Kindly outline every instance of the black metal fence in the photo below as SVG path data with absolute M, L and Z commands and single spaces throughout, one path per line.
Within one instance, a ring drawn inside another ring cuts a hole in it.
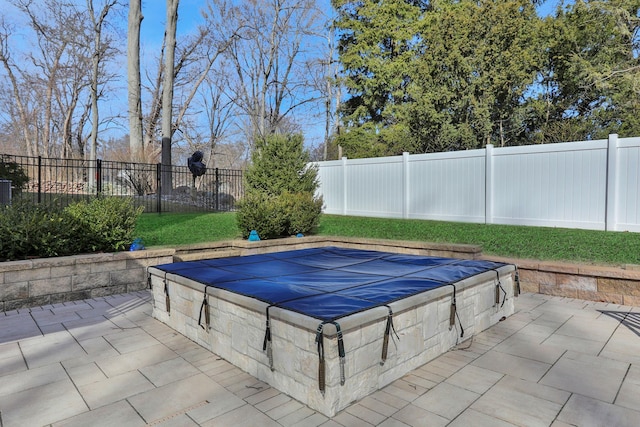
M 194 178 L 187 166 L 171 166 L 171 182 L 161 183 L 162 168 L 161 164 L 130 163 L 99 160 L 92 162 L 84 160 L 62 159 L 8 155 L 0 154 L 0 162 L 14 162 L 28 175 L 28 181 L 22 190 L 22 196 L 32 197 L 38 203 L 49 202 L 65 206 L 74 201 L 102 195 L 126 197 L 132 197 L 136 204 L 144 206 L 146 212 L 190 212 L 213 211 L 233 211 L 237 200 L 243 196 L 243 174 L 241 170 L 219 169 L 210 169 L 202 176 Z

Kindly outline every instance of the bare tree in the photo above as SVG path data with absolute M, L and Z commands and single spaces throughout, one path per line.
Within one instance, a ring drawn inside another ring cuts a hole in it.
M 93 162 L 97 157 L 99 118 L 98 103 L 99 91 L 100 63 L 104 58 L 105 47 L 102 40 L 102 30 L 107 16 L 112 7 L 117 4 L 117 0 L 109 0 L 104 2 L 102 8 L 97 16 L 95 14 L 93 0 L 87 0 L 87 7 L 91 20 L 91 24 L 93 31 L 93 41 L 92 68 L 90 88 L 91 94 L 91 120 L 92 124 L 89 160 Z M 96 178 L 91 174 L 90 179 L 92 180 Z
M 141 0 L 130 0 L 129 5 L 127 39 L 127 69 L 128 91 L 129 123 L 129 141 L 132 160 L 139 161 L 144 159 L 145 152 L 143 138 L 141 91 L 140 50 L 140 27 L 143 19 L 141 5 Z
M 85 0 L 88 7 L 84 9 L 80 1 L 54 0 L 11 0 L 11 5 L 15 7 L 21 22 L 21 35 L 27 41 L 11 43 L 12 27 L 0 21 L 0 63 L 12 90 L 11 102 L 1 103 L 0 108 L 6 117 L 15 122 L 12 128 L 21 128 L 21 142 L 27 155 L 60 156 L 64 158 L 84 158 L 87 134 L 97 138 L 97 129 L 84 133 L 89 121 L 89 114 L 96 114 L 93 120 L 94 125 L 98 125 L 97 106 L 90 99 L 94 95 L 96 102 L 104 93 L 104 86 L 113 79 L 113 74 L 106 73 L 105 61 L 113 57 L 112 38 L 105 35 L 102 27 L 105 23 L 106 13 L 97 18 L 93 13 L 91 0 Z M 115 5 L 118 0 L 106 0 L 105 8 Z M 98 60 L 97 67 L 92 67 L 92 60 Z M 94 33 L 99 30 L 101 36 L 94 38 Z M 95 17 L 94 26 L 90 25 Z M 93 94 L 90 90 L 93 85 Z
M 164 75 L 162 97 L 162 139 L 161 158 L 162 168 L 161 183 L 163 188 L 167 190 L 172 190 L 172 179 L 171 166 L 172 162 L 171 153 L 172 127 L 174 82 L 175 76 L 174 72 L 175 64 L 176 32 L 177 28 L 178 8 L 179 0 L 166 0 L 166 26 L 164 40 L 165 52 Z
M 259 0 L 231 4 L 224 0 L 210 0 L 207 25 L 215 30 L 218 38 L 232 40 L 226 54 L 233 65 L 236 77 L 232 87 L 234 102 L 249 120 L 250 126 L 248 138 L 261 137 L 269 133 L 281 131 L 289 117 L 306 105 L 320 101 L 322 95 L 316 92 L 307 66 L 315 62 L 311 58 L 318 53 L 312 47 L 320 44 L 322 39 L 321 14 L 314 0 Z M 236 31 L 238 37 L 229 37 Z
M 61 80 L 60 71 L 64 68 L 63 59 L 69 45 L 76 35 L 77 24 L 83 21 L 74 5 L 62 5 L 56 0 L 46 0 L 45 5 L 45 12 L 41 13 L 39 9 L 35 7 L 32 1 L 24 0 L 18 0 L 15 5 L 27 16 L 31 28 L 36 34 L 36 49 L 29 54 L 29 59 L 39 73 L 34 73 L 31 77 L 31 88 L 41 87 L 40 103 L 42 118 L 39 131 L 40 135 L 41 153 L 48 156 L 52 155 L 52 129 L 54 114 L 54 94 L 56 86 Z M 47 21 L 49 11 L 57 10 L 52 22 Z
M 9 40 L 12 34 L 13 30 L 12 26 L 5 22 L 4 17 L 0 17 L 0 59 L 11 83 L 11 90 L 13 98 L 13 105 L 15 105 L 15 110 L 11 111 L 11 115 L 19 117 L 19 126 L 22 130 L 22 136 L 26 145 L 26 151 L 28 156 L 35 156 L 39 154 L 37 140 L 32 124 L 32 115 L 28 108 L 28 100 L 27 95 L 23 94 L 23 89 L 20 84 L 19 78 L 14 71 L 16 65 L 12 60 L 9 45 Z
M 160 135 L 165 145 L 160 148 L 168 151 L 173 146 L 175 130 L 179 129 L 183 131 L 180 135 L 188 140 L 196 135 L 198 131 L 189 137 L 184 130 L 196 129 L 198 120 L 186 126 L 186 121 L 190 115 L 199 115 L 193 111 L 193 101 L 199 95 L 202 85 L 209 77 L 215 64 L 219 62 L 221 55 L 230 43 L 230 40 L 218 40 L 213 38 L 210 30 L 205 26 L 200 26 L 195 33 L 176 39 L 173 66 L 173 78 L 168 78 L 167 73 L 168 55 L 166 39 L 157 61 L 158 65 L 154 72 L 148 69 L 146 90 L 148 91 L 148 112 L 145 116 L 144 123 L 144 133 L 145 147 L 152 145 L 156 137 Z M 168 84 L 172 85 L 173 98 L 180 101 L 176 104 L 167 102 L 168 95 L 165 89 Z M 216 76 L 223 75 L 219 65 L 216 69 Z M 168 157 L 165 152 L 164 159 Z M 168 165 L 168 161 L 162 163 Z M 232 34 L 231 39 L 236 36 Z

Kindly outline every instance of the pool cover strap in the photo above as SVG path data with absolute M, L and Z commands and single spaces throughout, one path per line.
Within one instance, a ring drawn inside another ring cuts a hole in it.
M 317 349 L 319 358 L 318 375 L 318 380 L 319 390 L 324 397 L 325 394 L 326 385 L 325 382 L 325 369 L 324 346 L 324 342 L 323 329 L 324 323 L 320 323 L 317 329 L 316 338 Z
M 500 304 L 501 309 L 504 305 L 506 301 L 507 294 L 505 290 L 502 286 L 500 280 L 499 272 L 496 270 L 496 278 L 497 282 L 495 290 L 495 303 L 496 305 Z M 500 292 L 504 293 L 503 294 L 503 299 L 501 305 L 500 302 Z
M 268 306 L 266 310 L 266 328 L 265 335 L 263 343 L 263 351 L 266 350 L 269 362 L 269 366 L 272 372 L 274 370 L 273 359 L 272 348 L 271 335 L 270 324 L 269 309 L 273 306 Z
M 382 353 L 380 365 L 384 365 L 387 358 L 389 339 L 390 333 L 392 330 L 398 340 L 400 339 L 397 333 L 393 324 L 393 314 L 392 309 L 388 306 L 386 306 L 388 309 L 389 314 L 388 314 L 386 326 L 383 340 Z
M 326 383 L 325 374 L 326 370 L 325 366 L 324 345 L 324 339 L 323 328 L 325 323 L 330 323 L 336 326 L 338 346 L 338 351 L 340 367 L 340 384 L 341 386 L 345 384 L 345 354 L 343 336 L 339 322 L 332 321 L 334 322 L 324 322 L 320 323 L 317 329 L 316 338 L 319 359 L 318 378 L 320 392 L 324 396 L 326 388 Z
M 457 314 L 456 297 L 456 288 L 454 284 L 449 285 L 453 287 L 452 300 L 450 311 L 450 331 L 455 325 L 455 319 L 457 318 L 460 325 L 461 334 L 460 335 L 461 338 L 464 337 L 464 329 L 458 313 Z
M 170 313 L 170 299 L 169 295 L 168 284 L 166 278 L 166 273 L 165 271 L 164 280 L 164 287 L 165 297 L 166 311 L 169 315 Z
M 198 322 L 199 326 L 201 326 L 204 330 L 208 331 L 211 329 L 210 324 L 210 310 L 208 301 L 207 290 L 206 285 L 204 291 L 204 296 L 200 311 Z M 203 312 L 204 310 L 205 321 L 205 325 L 202 324 L 202 318 Z
M 515 283 L 514 296 L 519 296 L 521 292 L 519 274 L 517 266 L 515 266 L 515 277 L 514 279 Z

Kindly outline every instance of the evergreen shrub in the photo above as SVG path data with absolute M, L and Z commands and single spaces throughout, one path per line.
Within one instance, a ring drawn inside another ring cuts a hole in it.
M 21 191 L 29 181 L 29 177 L 21 166 L 17 163 L 8 159 L 8 157 L 4 156 L 0 156 L 0 179 L 10 180 L 12 187 L 14 187 L 17 194 Z
M 137 219 L 145 208 L 141 206 L 136 208 L 131 198 L 105 197 L 99 197 L 93 199 L 72 204 L 65 208 L 65 213 L 71 216 L 85 233 L 77 238 L 82 239 L 84 249 L 89 252 L 104 251 L 118 251 L 125 250 L 132 241 Z
M 318 224 L 323 202 L 322 198 L 315 195 L 318 186 L 317 175 L 317 168 L 309 165 L 310 156 L 304 145 L 302 135 L 278 135 L 274 134 L 258 141 L 252 156 L 252 162 L 245 174 L 245 196 L 237 204 L 238 211 L 236 216 L 238 225 L 243 237 L 247 238 L 252 230 L 256 230 L 261 238 L 270 239 L 314 231 Z

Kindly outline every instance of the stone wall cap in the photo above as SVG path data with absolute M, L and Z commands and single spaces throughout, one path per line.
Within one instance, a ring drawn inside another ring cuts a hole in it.
M 0 272 L 5 272 L 22 270 L 29 269 L 33 268 L 33 260 L 18 260 L 16 261 L 8 261 L 0 262 Z

